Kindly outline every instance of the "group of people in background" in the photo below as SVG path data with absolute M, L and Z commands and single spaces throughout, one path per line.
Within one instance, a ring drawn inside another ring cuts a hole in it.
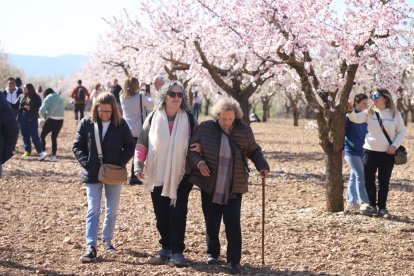
M 23 85 L 20 78 L 14 78 L 10 77 L 8 80 L 8 85 L 3 94 L 13 111 L 21 133 L 23 138 L 24 148 L 23 157 L 31 156 L 32 152 L 32 142 L 38 155 L 38 160 L 42 161 L 50 155 L 50 161 L 54 162 L 57 161 L 56 153 L 57 151 L 57 137 L 63 125 L 64 113 L 64 99 L 51 88 L 46 89 L 43 93 L 43 99 L 35 89 L 34 84 L 28 83 Z M 52 133 L 51 137 L 52 145 L 52 150 L 51 155 L 46 150 L 46 138 L 49 133 Z M 42 128 L 40 136 L 38 130 L 40 124 Z
M 394 155 L 396 151 L 401 145 L 406 134 L 406 130 L 401 113 L 397 110 L 389 91 L 385 89 L 377 89 L 370 96 L 374 104 L 368 107 L 368 96 L 364 94 L 357 94 L 354 99 L 353 103 L 349 107 L 350 112 L 346 118 L 344 150 L 344 156 L 351 169 L 346 197 L 346 203 L 345 212 L 359 211 L 363 214 L 371 216 L 376 215 L 383 217 L 390 217 L 390 213 L 387 207 L 387 202 L 390 180 L 394 165 Z M 378 191 L 376 187 L 376 174 L 378 174 Z M 388 141 L 385 132 L 389 135 L 391 142 Z
M 269 170 L 268 165 L 250 127 L 241 121 L 242 113 L 238 102 L 228 97 L 218 102 L 213 108 L 213 119 L 199 124 L 194 116 L 183 85 L 177 81 L 169 81 L 159 74 L 152 82 L 157 90 L 155 102 L 140 89 L 139 81 L 133 77 L 126 78 L 120 94 L 120 102 L 123 118 L 118 110 L 115 96 L 107 91 L 98 95 L 93 103 L 90 118 L 85 118 L 80 122 L 73 147 L 73 151 L 82 168 L 82 181 L 86 184 L 88 208 L 86 219 L 86 250 L 79 259 L 83 262 L 96 261 L 101 198 L 104 189 L 106 202 L 102 236 L 103 249 L 113 253 L 116 249 L 112 242 L 120 200 L 122 185 L 112 185 L 100 182 L 98 178 L 100 163 L 95 140 L 99 138 L 102 146 L 103 164 L 111 164 L 125 167 L 129 159 L 133 157 L 131 181 L 143 182 L 143 188 L 150 192 L 158 232 L 160 248 L 155 258 L 159 261 L 178 267 L 186 266 L 190 263 L 184 255 L 186 226 L 189 196 L 194 184 L 202 189 L 201 202 L 207 231 L 206 235 L 207 247 L 206 261 L 210 264 L 218 264 L 220 255 L 219 229 L 222 218 L 226 226 L 227 248 L 227 267 L 232 272 L 240 272 L 240 265 L 242 242 L 240 218 L 242 194 L 247 192 L 248 180 L 247 157 L 252 161 L 263 177 L 267 177 Z M 99 131 L 99 136 L 94 134 L 95 126 Z

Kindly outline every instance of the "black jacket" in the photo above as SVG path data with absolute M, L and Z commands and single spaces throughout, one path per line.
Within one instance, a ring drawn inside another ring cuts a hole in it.
M 21 94 L 19 97 L 19 115 L 20 117 L 20 113 L 24 111 L 27 114 L 29 121 L 36 120 L 39 118 L 39 110 L 41 106 L 42 102 L 42 101 L 39 95 L 35 94 L 34 94 L 32 99 L 31 99 L 27 96 L 25 94 Z M 27 104 L 31 107 L 28 111 L 26 108 L 26 103 Z
M 0 95 L 0 164 L 3 164 L 9 159 L 13 156 L 13 151 L 15 147 L 18 137 L 19 130 L 15 116 L 13 111 L 11 107 L 3 95 Z
M 94 125 L 90 118 L 84 118 L 80 122 L 72 149 L 78 161 L 83 168 L 81 175 L 82 181 L 85 183 L 99 183 L 98 174 L 100 165 L 95 140 L 94 129 Z M 116 127 L 111 123 L 103 140 L 101 143 L 103 155 L 103 163 L 108 164 L 112 164 L 124 167 L 134 154 L 135 143 L 129 128 L 125 120 L 121 118 L 121 124 Z M 100 138 L 102 136 L 102 124 L 100 120 L 98 120 Z

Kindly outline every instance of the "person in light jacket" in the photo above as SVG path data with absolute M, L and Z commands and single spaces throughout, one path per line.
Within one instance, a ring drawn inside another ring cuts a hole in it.
M 125 80 L 123 89 L 121 90 L 120 97 L 120 102 L 123 113 L 123 117 L 126 121 L 129 126 L 135 142 L 136 143 L 147 115 L 153 108 L 154 104 L 151 98 L 140 92 L 140 85 L 138 79 L 130 77 Z M 131 173 L 129 183 L 130 185 L 143 184 L 135 175 L 134 162 L 132 162 Z
M 40 137 L 41 141 L 42 153 L 43 160 L 48 154 L 46 151 L 46 136 L 51 132 L 52 151 L 52 155 L 50 157 L 51 162 L 57 162 L 56 152 L 57 154 L 57 138 L 61 129 L 63 125 L 64 115 L 64 102 L 63 98 L 59 95 L 51 88 L 47 88 L 42 95 L 44 99 L 41 106 L 39 110 L 41 117 L 45 120 L 42 129 Z
M 397 148 L 401 145 L 406 133 L 406 129 L 401 115 L 396 108 L 391 95 L 389 91 L 385 89 L 378 89 L 371 94 L 371 98 L 374 102 L 373 106 L 366 110 L 358 113 L 353 110 L 348 117 L 351 122 L 358 123 L 367 123 L 368 127 L 368 132 L 365 138 L 363 159 L 364 165 L 365 184 L 370 204 L 373 209 L 373 214 L 377 214 L 384 217 L 390 216 L 387 206 L 387 200 L 389 188 L 389 184 L 394 165 L 394 155 Z M 383 131 L 378 118 L 382 120 L 382 124 L 389 136 L 392 142 L 391 146 Z M 378 192 L 375 183 L 377 170 L 378 172 Z
M 94 123 L 98 124 L 104 164 L 111 164 L 125 167 L 127 163 L 133 155 L 135 144 L 129 128 L 124 119 L 122 119 L 118 110 L 115 97 L 110 92 L 104 92 L 97 97 L 92 109 L 91 118 L 85 118 L 80 121 L 72 149 L 78 162 L 82 168 L 81 178 L 86 187 L 88 208 L 86 218 L 86 250 L 79 260 L 85 262 L 95 261 L 97 256 L 97 239 L 99 227 L 99 222 L 101 210 L 101 200 L 103 188 L 105 191 L 105 215 L 102 235 L 103 247 L 108 252 L 114 252 L 115 249 L 111 242 L 114 236 L 115 225 L 119 207 L 122 183 L 118 185 L 102 183 L 98 180 L 98 176 L 100 165 L 95 138 Z

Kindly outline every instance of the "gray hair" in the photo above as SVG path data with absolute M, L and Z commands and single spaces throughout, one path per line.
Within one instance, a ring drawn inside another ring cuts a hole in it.
M 161 90 L 159 92 L 156 96 L 155 104 L 157 110 L 161 110 L 165 105 L 165 99 L 168 92 L 170 92 L 173 86 L 177 86 L 180 87 L 181 91 L 183 92 L 183 96 L 180 108 L 185 111 L 190 111 L 190 106 L 188 102 L 187 95 L 185 91 L 184 87 L 182 83 L 178 81 L 170 81 L 162 86 Z
M 158 81 L 161 81 L 165 84 L 168 80 L 163 74 L 159 74 L 155 76 L 154 77 L 152 81 L 154 83 Z
M 215 103 L 211 110 L 211 115 L 213 119 L 218 120 L 220 113 L 224 111 L 234 111 L 236 120 L 237 119 L 242 119 L 243 115 L 239 102 L 232 98 L 228 97 L 220 99 L 219 99 L 216 104 Z

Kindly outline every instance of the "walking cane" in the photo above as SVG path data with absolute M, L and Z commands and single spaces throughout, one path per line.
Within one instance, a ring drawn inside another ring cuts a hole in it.
M 262 176 L 262 265 L 266 264 L 265 263 L 264 253 L 265 251 L 264 235 L 265 233 L 265 178 L 266 177 Z

